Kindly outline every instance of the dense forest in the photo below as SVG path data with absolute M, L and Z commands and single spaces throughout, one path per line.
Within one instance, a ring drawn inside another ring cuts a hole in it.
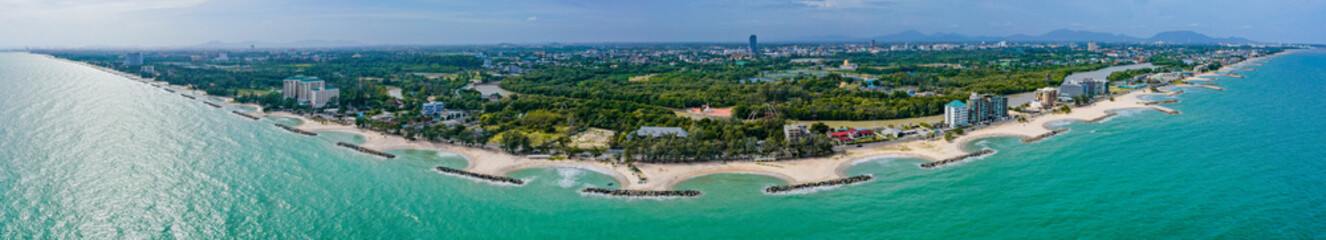
M 869 81 L 837 74 L 799 76 L 792 80 L 750 83 L 741 81 L 767 70 L 759 65 L 701 69 L 672 67 L 663 65 L 622 66 L 611 68 L 553 68 L 503 80 L 501 87 L 515 92 L 583 99 L 603 99 L 674 108 L 698 107 L 707 104 L 713 107 L 734 107 L 734 114 L 743 117 L 749 115 L 752 109 L 766 109 L 766 104 L 778 110 L 777 115 L 799 120 L 866 120 L 908 118 L 942 114 L 943 104 L 973 92 L 1004 94 L 1021 93 L 1059 84 L 1063 77 L 1075 72 L 1096 70 L 1107 66 L 1103 64 L 1079 64 L 1064 66 L 1035 66 L 1016 69 L 927 67 L 910 64 L 881 69 L 858 71 L 877 74 L 878 79 Z M 865 91 L 840 87 L 844 84 L 881 87 L 885 89 L 910 88 L 936 92 L 942 96 L 921 97 L 895 91 Z M 789 64 L 779 63 L 764 66 L 788 68 Z M 1014 57 L 1005 54 L 996 56 Z

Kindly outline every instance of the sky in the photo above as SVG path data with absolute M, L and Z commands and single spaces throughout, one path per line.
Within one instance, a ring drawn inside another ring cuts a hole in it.
M 1017 34 L 1037 35 L 1059 29 L 1118 33 L 1145 38 L 1163 31 L 1190 30 L 1216 37 L 1238 36 L 1266 42 L 1326 43 L 1326 1 L 1316 0 L 1014 0 L 986 1 L 938 0 L 678 0 L 656 1 L 620 0 L 387 0 L 365 1 L 333 0 L 0 0 L 0 47 L 160 47 L 189 46 L 211 41 L 234 42 L 253 41 L 279 43 L 308 40 L 349 41 L 366 44 L 471 44 L 573 42 L 742 42 L 751 34 L 757 34 L 763 42 L 792 41 L 821 36 L 871 37 L 910 30 L 978 35 L 1003 36 Z

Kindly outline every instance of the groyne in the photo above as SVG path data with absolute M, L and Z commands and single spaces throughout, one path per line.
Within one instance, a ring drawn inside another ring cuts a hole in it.
M 1194 85 L 1194 86 L 1206 88 L 1216 90 L 1224 91 L 1226 89 L 1219 87 L 1207 85 Z
M 167 88 L 163 87 L 162 89 L 168 92 L 175 93 L 176 93 L 176 91 L 169 88 Z
M 851 177 L 818 182 L 781 186 L 771 186 L 765 189 L 765 193 L 779 193 L 803 189 L 844 185 L 868 181 L 874 178 L 872 175 L 859 175 Z
M 317 134 L 316 133 L 303 130 L 299 129 L 289 126 L 278 124 L 274 124 L 274 125 L 286 130 L 292 132 L 309 136 L 317 136 Z
M 1180 112 L 1176 110 L 1171 109 L 1158 106 L 1153 106 L 1152 108 L 1157 110 L 1168 114 L 1175 115 L 1180 114 Z
M 217 108 L 221 108 L 223 106 L 210 102 L 204 101 L 204 103 L 210 106 Z
M 193 99 L 195 99 L 196 101 L 196 97 L 185 94 L 179 94 L 182 96 L 186 98 Z
M 1021 140 L 1021 142 L 1026 143 L 1028 143 L 1040 141 L 1046 138 L 1068 131 L 1067 129 L 1057 129 L 1059 130 L 1054 130 L 1050 132 L 1039 135 Z
M 1181 94 L 1185 92 L 1184 90 L 1180 90 L 1178 91 L 1169 93 L 1168 95 L 1167 93 L 1167 97 L 1172 97 Z
M 1108 113 L 1108 114 L 1089 120 L 1084 123 L 1096 123 L 1102 121 L 1111 117 L 1119 115 L 1116 113 Z
M 340 146 L 353 149 L 361 152 L 373 155 L 384 157 L 390 159 L 395 157 L 395 155 L 370 149 L 353 144 L 348 143 L 344 142 L 337 142 L 337 145 Z
M 1144 105 L 1148 105 L 1165 104 L 1177 103 L 1180 101 L 1176 99 L 1170 99 L 1172 100 L 1154 101 L 1144 103 Z
M 525 181 L 518 179 L 502 176 L 498 176 L 476 173 L 453 168 L 438 166 L 434 168 L 441 172 L 466 177 L 472 178 L 499 183 L 502 183 L 518 185 L 523 185 Z
M 970 158 L 983 156 L 995 153 L 994 150 L 986 149 L 981 151 L 947 159 L 939 161 L 925 163 L 921 164 L 921 168 L 933 168 L 962 161 Z
M 259 118 L 255 116 L 241 112 L 237 111 L 232 111 L 232 113 L 249 118 L 253 120 L 259 120 Z
M 646 190 L 633 190 L 613 189 L 591 188 L 586 188 L 581 190 L 582 193 L 594 194 L 610 196 L 627 197 L 697 197 L 702 194 L 700 191 L 694 190 L 664 190 L 660 191 Z

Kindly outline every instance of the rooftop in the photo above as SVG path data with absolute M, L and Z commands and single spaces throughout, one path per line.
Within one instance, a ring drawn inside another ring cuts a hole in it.
M 306 76 L 294 76 L 296 77 L 291 77 L 284 79 L 288 81 L 291 80 L 297 80 L 303 82 L 304 82 L 324 81 L 320 79 L 321 78 Z
M 657 137 L 668 135 L 675 135 L 678 137 L 687 137 L 687 132 L 683 129 L 679 127 L 658 127 L 644 126 L 646 127 L 641 127 L 634 133 L 637 135 Z
M 946 105 L 946 106 L 955 107 L 966 107 L 967 105 L 959 100 L 955 100 L 947 104 Z

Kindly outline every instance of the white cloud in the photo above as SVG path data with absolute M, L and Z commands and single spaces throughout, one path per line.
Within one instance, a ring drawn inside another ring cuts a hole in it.
M 26 0 L 0 0 L 0 13 L 19 14 L 69 14 L 90 13 L 113 14 L 146 10 L 190 7 L 205 3 L 210 0 L 58 0 L 48 1 Z
M 537 21 L 538 19 L 538 17 L 536 16 L 531 16 L 527 18 L 526 17 L 526 21 Z
M 813 7 L 819 9 L 849 9 L 872 8 L 878 8 L 882 4 L 892 2 L 885 0 L 806 0 L 797 2 L 808 7 Z

